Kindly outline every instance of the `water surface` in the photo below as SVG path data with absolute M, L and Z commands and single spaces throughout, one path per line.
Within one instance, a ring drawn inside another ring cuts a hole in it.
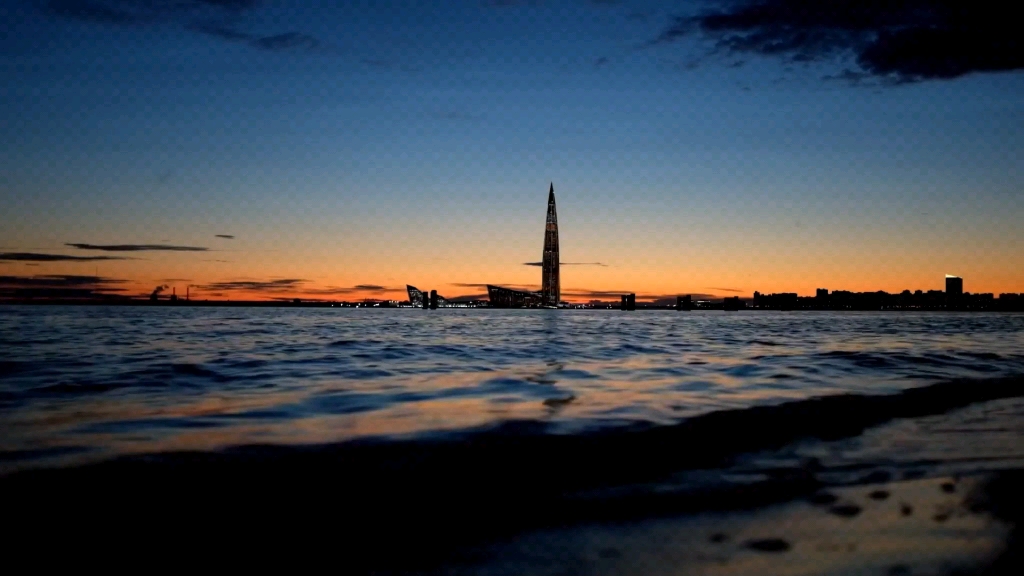
M 5 306 L 0 315 L 0 472 L 41 465 L 59 465 L 125 454 L 179 450 L 212 450 L 250 444 L 325 444 L 359 438 L 411 439 L 458 433 L 513 420 L 543 423 L 551 434 L 581 434 L 630 423 L 670 424 L 705 413 L 848 392 L 884 394 L 953 378 L 987 378 L 1024 374 L 1024 314 L 776 312 L 658 312 L 485 310 L 85 307 Z

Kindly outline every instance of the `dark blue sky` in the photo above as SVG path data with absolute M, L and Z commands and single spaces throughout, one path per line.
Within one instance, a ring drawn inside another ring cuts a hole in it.
M 855 289 L 938 288 L 947 271 L 967 276 L 967 290 L 1023 291 L 1024 248 L 1021 158 L 1024 150 L 1024 80 L 1016 70 L 1018 44 L 957 58 L 924 44 L 930 59 L 908 57 L 903 43 L 878 41 L 908 27 L 903 15 L 869 1 L 870 26 L 835 24 L 847 4 L 809 24 L 810 35 L 791 37 L 797 1 L 767 1 L 770 15 L 740 12 L 754 2 L 541 1 L 341 2 L 337 8 L 311 9 L 308 3 L 238 0 L 7 0 L 0 9 L 0 193 L 4 201 L 0 251 L 86 255 L 65 243 L 172 244 L 208 247 L 207 253 L 141 251 L 96 273 L 148 287 L 169 275 L 200 285 L 233 280 L 298 279 L 308 289 L 427 284 L 496 282 L 536 284 L 537 269 L 521 265 L 539 258 L 547 183 L 555 181 L 563 233 L 563 260 L 606 264 L 567 272 L 565 282 L 580 291 L 626 289 L 653 294 L 681 292 L 812 290 L 817 285 Z M 82 272 L 79 262 L 46 262 L 29 269 L 22 260 L 0 262 L 0 274 Z M 998 37 L 1000 15 L 951 31 L 949 46 L 980 31 Z

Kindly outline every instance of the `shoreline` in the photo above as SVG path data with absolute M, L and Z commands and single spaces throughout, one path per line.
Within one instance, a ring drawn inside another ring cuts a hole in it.
M 44 307 L 49 306 L 185 308 L 195 307 L 200 308 L 247 308 L 319 308 L 402 309 L 423 310 L 419 307 L 371 302 L 281 301 L 213 300 L 181 300 L 173 301 L 163 300 L 153 301 L 142 299 L 104 299 L 90 300 L 70 299 L 66 300 L 0 300 L 0 306 Z M 673 305 L 656 306 L 638 303 L 633 311 L 716 312 L 853 312 L 918 313 L 1015 313 L 1024 312 L 1024 306 L 1004 308 L 964 309 L 930 308 L 820 308 L 797 309 L 757 308 L 750 307 L 726 310 L 721 302 L 716 302 L 710 306 L 678 311 Z M 617 303 L 608 305 L 559 308 L 506 308 L 486 306 L 442 306 L 434 310 L 575 310 L 622 311 Z
M 978 418 L 971 410 L 990 406 L 1012 424 L 1024 406 L 1024 387 L 1018 377 L 983 386 L 975 382 L 947 382 L 883 396 L 844 395 L 751 409 L 717 412 L 674 426 L 596 433 L 582 437 L 544 436 L 528 423 L 511 423 L 465 438 L 415 442 L 355 441 L 333 446 L 247 446 L 212 452 L 149 453 L 73 467 L 29 470 L 0 477 L 0 490 L 16 496 L 10 509 L 12 525 L 29 527 L 19 538 L 45 533 L 46 526 L 62 527 L 48 542 L 93 547 L 102 541 L 129 541 L 154 551 L 177 550 L 198 539 L 236 538 L 276 546 L 269 554 L 312 545 L 311 555 L 338 558 L 344 567 L 359 573 L 446 573 L 469 574 L 560 573 L 585 565 L 590 574 L 731 573 L 812 574 L 855 566 L 886 574 L 947 573 L 952 566 L 968 574 L 1012 574 L 1019 566 L 1020 487 L 1024 476 L 1014 445 L 1005 460 L 965 473 L 951 472 L 922 454 L 903 464 L 877 456 L 862 463 L 831 460 L 824 455 L 850 442 L 907 443 L 905 425 L 918 430 L 930 419 L 949 429 Z M 922 440 L 962 448 L 963 432 L 936 438 L 924 429 Z M 101 517 L 110 528 L 90 534 L 90 525 Z M 988 431 L 980 430 L 975 442 L 986 442 Z

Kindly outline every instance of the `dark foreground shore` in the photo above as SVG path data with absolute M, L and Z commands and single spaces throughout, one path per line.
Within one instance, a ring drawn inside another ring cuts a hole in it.
M 1019 432 L 1024 406 L 1024 383 L 1018 377 L 975 382 L 949 382 L 882 396 L 847 394 L 764 407 L 712 413 L 672 426 L 636 425 L 584 435 L 551 435 L 540 423 L 524 422 L 428 440 L 400 442 L 359 441 L 327 446 L 246 446 L 223 451 L 137 455 L 78 467 L 22 471 L 0 478 L 7 526 L 15 528 L 8 550 L 27 550 L 44 542 L 56 550 L 99 551 L 113 546 L 172 558 L 203 553 L 250 563 L 270 558 L 325 559 L 346 573 L 577 574 L 1018 574 L 1024 450 Z M 99 558 L 79 553 L 75 557 L 87 564 Z

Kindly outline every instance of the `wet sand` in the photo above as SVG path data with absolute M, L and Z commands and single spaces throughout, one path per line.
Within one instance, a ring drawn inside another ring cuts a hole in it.
M 934 478 L 832 489 L 819 492 L 809 498 L 751 511 L 699 515 L 608 525 L 594 525 L 534 533 L 478 552 L 488 560 L 479 563 L 445 568 L 444 573 L 468 575 L 561 574 L 735 575 L 740 574 L 809 575 L 822 574 L 849 575 L 971 574 L 982 573 L 1006 553 L 1013 521 L 994 514 L 987 489 L 997 476 L 990 475 L 965 478 Z

